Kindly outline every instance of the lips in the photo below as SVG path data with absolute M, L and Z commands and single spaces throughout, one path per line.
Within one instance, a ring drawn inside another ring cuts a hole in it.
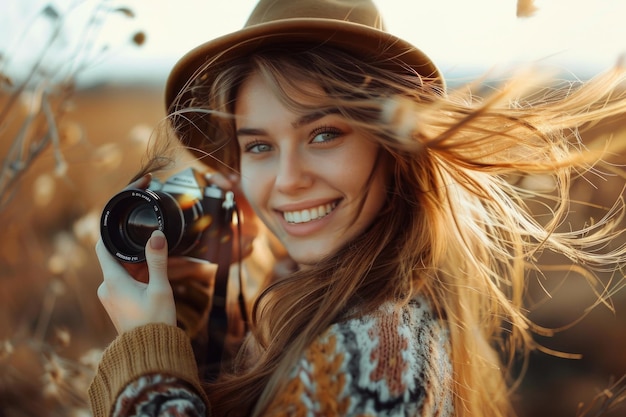
M 286 221 L 291 224 L 301 224 L 320 219 L 324 217 L 334 210 L 338 203 L 335 200 L 335 202 L 323 204 L 312 208 L 295 211 L 284 211 L 283 216 Z

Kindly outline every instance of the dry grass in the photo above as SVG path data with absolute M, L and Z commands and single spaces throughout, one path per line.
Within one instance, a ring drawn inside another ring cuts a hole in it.
M 61 141 L 60 149 L 67 164 L 67 170 L 61 175 L 55 174 L 56 160 L 51 149 L 47 149 L 30 165 L 17 184 L 12 196 L 0 214 L 3 231 L 0 246 L 0 383 L 0 403 L 5 416 L 63 416 L 86 413 L 85 393 L 100 351 L 115 335 L 96 297 L 96 289 L 102 278 L 93 249 L 99 233 L 99 217 L 106 200 L 123 186 L 134 173 L 143 154 L 150 130 L 160 119 L 161 93 L 156 91 L 126 91 L 122 94 L 103 90 L 75 95 L 71 101 L 76 108 L 58 120 L 62 138 L 77 133 L 73 139 Z M 0 155 L 6 155 L 6 149 L 1 148 Z
M 25 60 L 0 50 L 0 153 L 2 160 L 0 175 L 0 222 L 3 232 L 0 248 L 0 416 L 89 416 L 86 400 L 86 389 L 103 348 L 114 334 L 94 294 L 101 276 L 92 250 L 97 239 L 100 210 L 105 199 L 127 181 L 145 147 L 150 128 L 158 121 L 160 94 L 153 92 L 147 97 L 140 92 L 141 107 L 116 114 L 117 96 L 114 104 L 106 91 L 76 94 L 75 82 L 82 72 L 102 56 L 106 48 L 97 35 L 111 14 L 132 18 L 132 11 L 106 0 L 95 3 L 82 28 L 82 35 L 76 45 L 64 38 L 66 18 L 80 2 L 63 11 L 49 4 L 35 14 L 21 33 L 13 34 L 18 43 L 9 48 L 16 54 L 28 51 L 33 55 L 16 71 L 13 62 Z M 18 44 L 33 35 L 31 31 L 42 36 L 38 52 Z M 142 32 L 134 32 L 128 42 L 139 45 L 144 40 Z M 131 106 L 138 106 L 131 95 L 126 102 Z

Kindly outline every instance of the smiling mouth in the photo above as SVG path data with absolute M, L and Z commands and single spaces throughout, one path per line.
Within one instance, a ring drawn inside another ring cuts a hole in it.
M 338 203 L 336 200 L 335 202 L 325 204 L 314 208 L 296 211 L 283 212 L 283 216 L 286 221 L 291 224 L 298 224 L 305 223 L 323 218 L 333 211 L 336 207 Z

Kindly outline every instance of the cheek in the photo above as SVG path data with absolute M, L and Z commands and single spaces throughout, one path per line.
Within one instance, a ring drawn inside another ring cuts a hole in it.
M 362 156 L 356 154 L 349 164 L 345 162 L 335 164 L 336 173 L 333 177 L 341 180 L 344 185 L 343 187 L 353 193 L 361 195 L 364 190 L 369 194 L 378 194 L 383 186 L 384 181 L 382 178 L 383 173 L 381 168 L 376 166 L 376 159 L 371 155 L 367 154 Z M 361 161 L 355 165 L 354 160 Z M 349 166 L 349 169 L 344 168 Z M 371 184 L 368 186 L 368 181 Z
M 240 186 L 243 194 L 249 205 L 254 208 L 256 198 L 254 194 L 255 187 L 253 187 L 252 182 L 246 173 L 242 171 L 241 174 L 241 179 Z
M 376 167 L 368 190 L 364 208 L 370 217 L 375 217 L 380 211 L 384 209 L 384 205 L 387 203 L 388 191 L 391 178 L 390 179 L 389 166 L 385 161 L 380 161 Z
M 263 180 L 264 176 L 259 175 L 252 170 L 242 167 L 240 185 L 243 195 L 254 212 L 257 216 L 262 217 L 260 212 L 263 202 L 267 200 L 266 190 L 267 188 Z
M 240 179 L 240 186 L 247 199 L 249 195 L 253 190 L 252 184 L 255 178 L 257 178 L 257 182 L 259 177 L 255 177 L 256 173 L 253 167 L 253 165 L 245 161 L 245 158 L 242 158 L 240 165 L 240 173 L 239 171 Z

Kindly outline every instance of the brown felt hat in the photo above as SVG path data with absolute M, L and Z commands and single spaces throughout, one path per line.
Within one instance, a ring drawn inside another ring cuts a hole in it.
M 217 38 L 200 45 L 189 52 L 178 61 L 172 70 L 166 83 L 165 94 L 166 107 L 169 114 L 185 107 L 186 91 L 192 78 L 202 71 L 204 82 L 210 83 L 210 68 L 269 46 L 279 46 L 288 50 L 290 46 L 315 45 L 328 45 L 366 59 L 374 59 L 382 66 L 390 67 L 399 72 L 414 71 L 428 81 L 445 88 L 444 80 L 434 63 L 419 49 L 407 42 L 385 31 L 379 11 L 371 0 L 260 0 L 241 30 Z M 186 131 L 194 124 L 179 125 L 174 121 L 174 127 L 181 140 L 192 147 L 207 148 L 201 143 L 205 136 Z

